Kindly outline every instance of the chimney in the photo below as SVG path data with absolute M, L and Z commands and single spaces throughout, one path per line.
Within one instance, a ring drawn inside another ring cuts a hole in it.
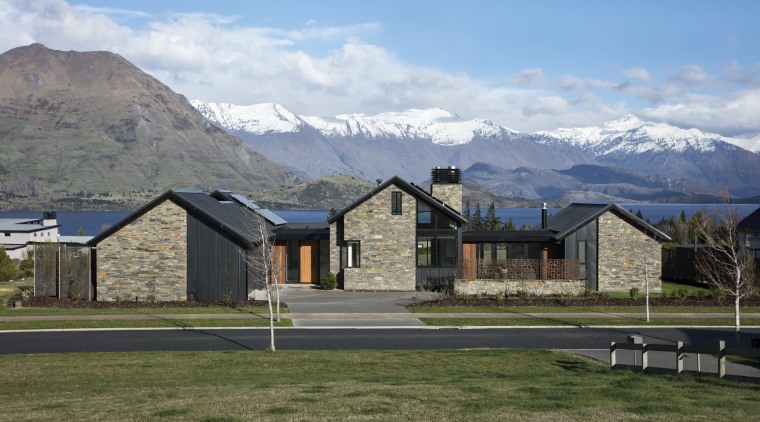
M 548 218 L 547 213 L 547 204 L 543 203 L 541 215 L 541 229 L 546 231 L 547 227 L 547 223 Z
M 377 179 L 376 180 L 377 186 L 380 186 L 382 184 L 383 180 L 379 178 Z
M 431 170 L 431 180 L 430 193 L 431 195 L 459 213 L 462 213 L 462 202 L 463 188 L 461 182 L 461 170 L 452 165 L 446 168 L 437 167 Z
M 43 226 L 47 227 L 48 226 L 53 226 L 57 225 L 57 215 L 56 211 L 44 211 L 43 214 Z

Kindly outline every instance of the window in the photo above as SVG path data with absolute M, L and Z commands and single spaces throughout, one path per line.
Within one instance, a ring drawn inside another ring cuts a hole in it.
M 402 193 L 399 191 L 393 191 L 392 194 L 392 215 L 401 215 L 402 213 Z
M 457 262 L 457 242 L 455 237 L 445 236 L 419 236 L 417 242 L 417 267 L 454 268 Z
M 417 221 L 418 225 L 426 225 L 431 224 L 432 220 L 432 210 L 428 205 L 418 201 L 417 208 L 418 208 L 417 213 Z
M 343 246 L 341 246 L 341 268 L 356 268 L 360 267 L 360 241 L 345 241 Z
M 5 231 L 4 236 L 9 237 L 11 236 L 11 233 L 7 232 L 6 233 Z

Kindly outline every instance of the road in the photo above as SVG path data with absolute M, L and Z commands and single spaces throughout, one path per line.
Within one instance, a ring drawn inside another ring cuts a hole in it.
M 612 328 L 478 328 L 458 329 L 454 328 L 354 329 L 310 329 L 287 328 L 275 330 L 277 350 L 331 350 L 364 349 L 394 350 L 401 349 L 457 349 L 480 348 L 555 349 L 608 349 L 611 341 L 625 342 L 628 334 L 635 332 L 642 334 L 646 343 L 671 343 L 682 340 L 686 345 L 717 348 L 718 340 L 725 340 L 728 347 L 750 348 L 750 338 L 760 338 L 760 328 L 743 330 L 738 346 L 732 329 L 712 328 L 640 328 L 634 329 Z M 167 351 L 242 350 L 261 350 L 267 348 L 269 331 L 264 329 L 150 329 L 140 330 L 127 329 L 123 330 L 80 330 L 0 332 L 0 354 L 27 354 L 73 352 Z

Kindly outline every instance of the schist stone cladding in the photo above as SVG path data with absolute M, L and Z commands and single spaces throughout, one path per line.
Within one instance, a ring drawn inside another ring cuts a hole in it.
M 104 301 L 127 300 L 145 300 L 168 301 L 187 300 L 187 215 L 185 210 L 171 201 L 165 201 L 149 211 L 98 244 L 97 300 Z
M 344 290 L 414 291 L 416 283 L 416 198 L 394 185 L 390 185 L 343 216 L 343 237 L 339 240 L 337 226 L 341 221 L 334 222 L 330 228 L 330 253 L 331 259 L 330 268 L 340 269 L 340 241 L 359 241 L 361 250 L 360 266 L 356 268 L 342 268 Z M 392 215 L 392 192 L 402 192 L 402 211 L 400 215 Z
M 598 255 L 598 291 L 627 291 L 634 287 L 643 292 L 645 288 L 645 265 L 647 265 L 650 291 L 661 292 L 661 274 L 662 270 L 661 247 L 660 243 L 646 234 L 638 227 L 627 222 L 612 212 L 607 212 L 598 218 Z

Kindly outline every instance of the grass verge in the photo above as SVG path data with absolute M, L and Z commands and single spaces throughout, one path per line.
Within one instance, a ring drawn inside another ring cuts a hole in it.
M 428 306 L 424 307 L 406 307 L 410 312 L 417 313 L 539 313 L 570 313 L 587 312 L 610 313 L 645 313 L 645 307 L 641 306 Z M 650 312 L 655 313 L 733 313 L 735 308 L 726 306 L 650 306 Z M 754 313 L 760 312 L 760 307 L 742 307 L 741 312 Z
M 570 317 L 566 318 L 420 318 L 420 321 L 429 326 L 559 326 L 644 326 L 734 326 L 734 319 L 725 318 L 654 318 L 647 322 L 643 319 L 637 318 L 575 318 Z M 741 319 L 742 326 L 760 326 L 760 319 Z
M 270 322 L 268 318 L 236 319 L 152 319 L 130 320 L 95 320 L 73 321 L 69 320 L 59 321 L 20 321 L 0 322 L 0 330 L 27 330 L 50 329 L 127 328 L 185 328 L 208 327 L 268 327 Z M 292 320 L 282 318 L 280 323 L 275 322 L 275 327 L 293 327 Z
M 0 372 L 0 412 L 6 420 L 22 421 L 43 420 L 147 420 L 151 419 L 213 421 L 278 420 L 522 420 L 526 421 L 573 420 L 607 421 L 612 420 L 753 420 L 760 412 L 760 386 L 712 378 L 668 375 L 647 375 L 625 371 L 611 371 L 607 366 L 568 354 L 546 351 L 474 350 L 468 351 L 290 351 L 104 353 L 0 356 L 0 365 L 8 370 Z

